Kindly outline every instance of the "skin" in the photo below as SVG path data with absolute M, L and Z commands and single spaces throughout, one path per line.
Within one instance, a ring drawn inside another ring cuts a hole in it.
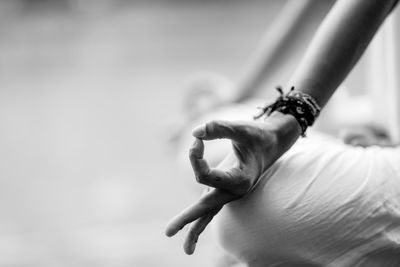
M 285 3 L 282 9 L 268 28 L 255 49 L 239 72 L 236 82 L 223 85 L 215 81 L 215 75 L 204 75 L 196 79 L 188 86 L 184 102 L 189 104 L 185 106 L 191 120 L 213 109 L 229 104 L 242 102 L 252 97 L 256 92 L 260 90 L 261 86 L 267 77 L 273 76 L 273 73 L 283 68 L 284 63 L 288 61 L 290 56 L 302 46 L 305 42 L 309 40 L 309 16 L 315 17 L 319 12 L 326 14 L 334 1 L 326 1 L 319 3 L 313 0 L 290 0 Z M 320 6 L 315 10 L 316 5 Z
M 239 71 L 237 79 L 234 82 L 224 76 L 211 73 L 198 73 L 190 77 L 185 87 L 185 92 L 183 98 L 184 107 L 183 105 L 184 112 L 174 124 L 172 128 L 174 129 L 168 140 L 172 143 L 177 143 L 181 138 L 185 128 L 192 127 L 192 122 L 198 118 L 214 109 L 218 109 L 224 106 L 243 102 L 252 98 L 257 94 L 265 95 L 267 92 L 262 85 L 267 81 L 276 79 L 281 75 L 288 72 L 286 65 L 290 62 L 297 62 L 301 53 L 298 51 L 304 48 L 316 30 L 315 24 L 325 16 L 335 1 L 331 0 L 318 1 L 312 0 L 288 0 L 263 35 L 260 41 L 250 55 Z M 310 21 L 314 22 L 310 26 Z
M 199 200 L 176 216 L 169 223 L 166 230 L 166 236 L 173 236 L 187 224 L 193 222 L 189 230 L 184 246 L 184 251 L 188 254 L 192 254 L 199 236 L 213 217 L 225 204 L 240 198 L 249 192 L 256 183 L 261 174 L 296 141 L 289 137 L 294 133 L 299 136 L 302 130 L 293 116 L 275 112 L 265 121 L 241 121 L 237 122 L 219 121 L 213 121 L 194 129 L 193 134 L 196 138 L 189 152 L 189 156 L 196 179 L 200 183 L 213 187 L 205 192 Z M 210 168 L 204 158 L 204 140 L 211 140 L 227 138 L 232 140 L 233 152 L 215 169 Z
M 285 152 L 293 145 L 301 133 L 299 125 L 293 116 L 276 112 L 262 121 L 251 121 L 235 122 L 213 121 L 195 128 L 192 135 L 197 139 L 190 150 L 189 156 L 195 176 L 198 182 L 211 187 L 198 201 L 173 218 L 168 225 L 166 231 L 166 236 L 173 236 L 187 224 L 193 222 L 187 234 L 184 249 L 187 254 L 193 254 L 199 236 L 213 218 L 225 204 L 240 198 L 250 192 L 260 175 L 266 170 Z M 339 0 L 332 9 L 321 25 L 303 59 L 290 80 L 288 87 L 293 86 L 298 90 L 310 95 L 323 107 L 336 89 L 356 63 L 377 30 L 394 5 L 395 0 Z M 212 140 L 226 138 L 232 140 L 233 152 L 215 169 L 210 169 L 206 161 L 203 157 L 204 145 L 203 140 Z

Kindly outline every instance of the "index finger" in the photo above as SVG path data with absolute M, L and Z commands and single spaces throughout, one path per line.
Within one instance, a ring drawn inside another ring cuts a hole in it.
M 202 139 L 196 138 L 189 152 L 189 157 L 191 165 L 197 181 L 199 183 L 240 195 L 243 191 L 243 190 L 247 191 L 248 185 L 246 184 L 247 180 L 243 179 L 239 169 L 237 168 L 231 168 L 230 170 L 226 171 L 214 168 L 210 168 L 206 160 L 203 158 L 204 154 L 204 144 Z
M 213 189 L 201 197 L 198 201 L 187 208 L 173 218 L 171 220 L 167 225 L 165 233 L 170 237 L 174 235 L 179 231 L 187 224 L 192 222 L 202 217 L 211 213 L 215 214 L 221 209 L 223 205 L 236 199 L 238 197 L 226 191 L 217 189 Z

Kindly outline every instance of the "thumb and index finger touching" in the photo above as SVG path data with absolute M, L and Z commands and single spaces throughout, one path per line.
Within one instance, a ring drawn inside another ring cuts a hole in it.
M 193 131 L 193 136 L 197 138 L 190 151 L 189 156 L 196 178 L 201 183 L 206 184 L 216 188 L 209 191 L 205 194 L 196 202 L 171 219 L 168 224 L 165 232 L 167 236 L 172 236 L 181 230 L 184 226 L 205 216 L 215 215 L 224 205 L 238 198 L 238 196 L 229 192 L 231 188 L 232 192 L 238 185 L 236 181 L 229 172 L 210 168 L 207 162 L 203 157 L 204 153 L 204 144 L 202 140 L 212 140 L 216 139 L 227 138 L 237 142 L 243 141 L 245 127 L 241 123 L 225 121 L 212 121 L 208 123 L 197 127 Z
M 189 157 L 196 179 L 199 183 L 219 189 L 224 190 L 237 195 L 243 195 L 247 190 L 249 186 L 249 180 L 245 178 L 241 170 L 236 165 L 227 165 L 230 169 L 224 170 L 217 168 L 210 168 L 207 162 L 204 158 L 204 145 L 203 140 L 211 140 L 221 138 L 227 138 L 240 143 L 248 142 L 248 137 L 249 127 L 248 122 L 213 121 L 194 129 L 193 134 L 196 138 L 196 139 L 189 152 Z

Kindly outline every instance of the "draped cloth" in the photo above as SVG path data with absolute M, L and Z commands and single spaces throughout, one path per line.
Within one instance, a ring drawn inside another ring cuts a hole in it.
M 390 148 L 370 147 L 365 149 L 347 146 L 329 137 L 311 133 L 308 138 L 300 140 L 269 169 L 263 174 L 254 190 L 244 198 L 226 205 L 215 218 L 212 224 L 218 241 L 223 249 L 245 264 L 252 267 L 265 266 L 326 266 L 330 267 L 377 266 L 400 266 L 400 148 Z M 366 91 L 372 105 L 372 119 L 376 124 L 386 128 L 394 141 L 400 142 L 400 8 L 396 8 L 386 20 L 366 51 L 367 72 L 365 76 Z
M 263 174 L 254 190 L 244 198 L 226 205 L 215 218 L 213 227 L 222 248 L 249 266 L 338 266 L 342 267 L 367 266 L 400 266 L 400 148 L 386 148 L 374 147 L 364 148 L 347 146 L 334 139 L 314 135 L 310 132 L 310 137 L 301 139 L 270 168 Z

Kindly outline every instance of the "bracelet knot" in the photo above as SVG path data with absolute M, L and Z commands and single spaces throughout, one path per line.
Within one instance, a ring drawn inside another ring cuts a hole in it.
M 265 115 L 268 116 L 274 111 L 278 111 L 285 114 L 290 114 L 294 116 L 298 122 L 300 126 L 302 131 L 301 135 L 305 138 L 305 133 L 308 127 L 313 125 L 317 117 L 319 116 L 321 109 L 317 102 L 309 95 L 305 93 L 299 91 L 295 91 L 295 88 L 292 86 L 288 93 L 284 95 L 284 92 L 282 88 L 278 86 L 276 89 L 280 95 L 275 101 L 275 102 L 264 107 L 260 108 L 261 110 L 260 114 L 254 116 L 254 119 L 258 119 Z

